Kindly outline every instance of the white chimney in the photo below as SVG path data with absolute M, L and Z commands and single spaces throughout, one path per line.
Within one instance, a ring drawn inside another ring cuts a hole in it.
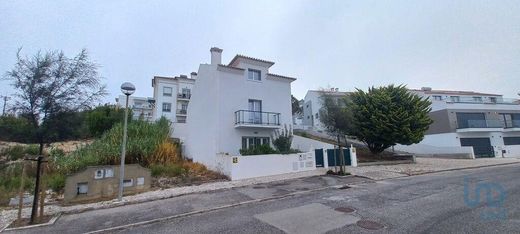
M 211 55 L 211 64 L 214 65 L 222 64 L 221 59 L 222 52 L 223 50 L 217 47 L 213 47 L 210 49 Z

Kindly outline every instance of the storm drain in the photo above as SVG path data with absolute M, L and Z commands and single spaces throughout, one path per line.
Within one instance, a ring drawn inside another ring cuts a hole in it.
M 360 227 L 365 229 L 374 230 L 378 230 L 384 228 L 384 225 L 381 224 L 377 222 L 369 220 L 358 220 L 356 224 Z
M 337 207 L 339 208 L 335 208 L 334 210 L 345 213 L 351 213 L 355 211 L 355 209 L 348 207 Z

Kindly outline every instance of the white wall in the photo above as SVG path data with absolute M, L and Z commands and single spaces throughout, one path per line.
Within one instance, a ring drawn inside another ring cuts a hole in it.
M 178 90 L 178 86 L 176 81 L 172 78 L 173 79 L 156 78 L 156 83 L 154 89 L 154 98 L 156 101 L 156 105 L 154 113 L 154 118 L 159 119 L 163 116 L 170 120 L 171 122 L 175 122 L 176 112 L 175 114 L 177 102 L 177 95 L 176 91 Z M 163 95 L 163 91 L 164 87 L 172 87 L 172 95 L 171 97 Z M 162 109 L 163 103 L 171 103 L 171 112 L 163 112 Z
M 294 134 L 293 139 L 291 146 L 292 148 L 297 149 L 301 151 L 306 152 L 316 149 L 333 149 L 334 145 L 319 141 L 295 135 Z
M 513 157 L 520 158 L 520 145 L 507 145 L 509 146 L 504 146 L 504 150 L 506 150 L 506 154 L 505 152 L 504 157 Z M 502 157 L 502 153 L 496 156 L 498 157 Z
M 307 153 L 292 154 L 284 155 L 278 154 L 262 155 L 242 156 L 218 155 L 216 160 L 218 171 L 230 177 L 231 180 L 235 180 L 282 174 L 305 171 L 316 170 L 314 152 L 309 152 Z M 236 159 L 235 163 L 233 163 L 233 159 Z
M 474 153 L 472 147 L 462 147 L 458 138 L 458 133 L 447 133 L 443 134 L 438 134 L 426 135 L 421 143 L 410 145 L 397 145 L 393 148 L 398 151 L 402 151 L 415 154 L 419 156 L 424 155 L 438 155 L 461 154 L 467 154 L 468 158 L 474 158 Z

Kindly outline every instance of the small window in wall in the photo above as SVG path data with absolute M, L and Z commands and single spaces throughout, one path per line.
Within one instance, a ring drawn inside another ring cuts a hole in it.
M 316 120 L 317 119 L 319 119 L 319 116 L 317 112 L 315 115 Z
M 133 179 L 124 179 L 123 182 L 123 187 L 129 187 L 133 186 Z
M 433 98 L 435 101 L 441 101 L 442 100 L 442 96 L 436 95 L 434 95 Z
M 137 185 L 139 186 L 140 185 L 144 185 L 144 177 L 138 177 L 137 180 Z
M 163 87 L 163 96 L 172 96 L 172 88 L 170 87 Z
M 87 194 L 88 192 L 88 183 L 86 182 L 81 182 L 83 183 L 78 183 L 77 186 L 77 193 L 78 195 L 83 194 Z
M 520 137 L 505 137 L 503 138 L 504 142 L 504 145 L 520 145 Z
M 248 69 L 248 79 L 251 80 L 260 81 L 261 79 L 261 71 L 253 69 Z
M 460 102 L 460 97 L 458 96 L 450 96 L 451 103 L 452 102 Z
M 162 107 L 162 111 L 165 112 L 171 112 L 171 103 L 163 103 Z

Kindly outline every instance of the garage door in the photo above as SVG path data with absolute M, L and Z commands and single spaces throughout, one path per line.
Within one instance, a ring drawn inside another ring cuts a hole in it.
M 492 146 L 489 138 L 460 138 L 461 146 L 472 146 L 476 157 L 480 158 L 485 157 L 494 157 L 494 150 Z

